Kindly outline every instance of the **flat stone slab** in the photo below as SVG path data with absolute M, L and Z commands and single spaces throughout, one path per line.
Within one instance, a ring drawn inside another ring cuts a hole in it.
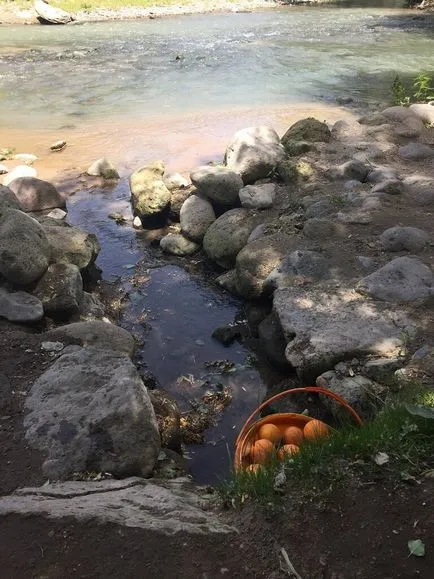
M 25 323 L 37 322 L 42 319 L 44 312 L 42 302 L 36 297 L 23 291 L 13 292 L 9 292 L 2 288 L 0 288 L 0 316 L 5 318 L 12 322 Z
M 404 346 L 405 332 L 412 333 L 412 325 L 403 312 L 389 311 L 386 305 L 377 303 L 370 299 L 364 298 L 351 288 L 348 289 L 324 285 L 313 288 L 299 288 L 293 287 L 277 289 L 274 294 L 273 306 L 279 320 L 288 343 L 286 349 L 286 357 L 302 379 L 311 380 L 323 372 L 333 368 L 334 364 L 346 358 L 369 354 L 387 356 L 395 354 Z
M 137 477 L 120 480 L 106 480 L 90 482 L 73 481 L 45 485 L 41 487 L 19 489 L 14 494 L 0 498 L 0 517 L 11 514 L 32 515 L 40 515 L 53 519 L 72 517 L 81 521 L 95 520 L 100 523 L 114 523 L 125 526 L 145 529 L 168 535 L 179 533 L 198 534 L 224 534 L 237 532 L 235 528 L 223 524 L 214 513 L 206 509 L 208 501 L 185 479 L 176 479 L 169 481 L 148 480 Z

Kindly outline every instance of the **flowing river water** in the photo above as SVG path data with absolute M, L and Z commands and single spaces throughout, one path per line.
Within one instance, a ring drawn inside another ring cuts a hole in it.
M 310 115 L 331 122 L 390 101 L 390 86 L 397 72 L 405 78 L 423 70 L 434 70 L 433 19 L 394 9 L 360 8 L 286 8 L 246 14 L 210 14 L 136 21 L 110 22 L 61 27 L 23 26 L 0 26 L 0 146 L 35 153 L 42 160 L 35 165 L 41 177 L 53 179 L 60 187 L 66 187 L 66 176 L 81 171 L 98 157 L 109 156 L 118 167 L 123 178 L 115 188 L 80 190 L 68 201 L 69 221 L 97 234 L 103 248 L 97 260 L 105 280 L 119 279 L 130 297 L 121 323 L 144 340 L 138 355 L 163 387 L 174 395 L 185 412 L 192 398 L 198 399 L 208 388 L 231 388 L 232 400 L 215 427 L 208 430 L 205 445 L 189 447 L 190 469 L 200 482 L 214 482 L 228 471 L 228 451 L 244 418 L 265 397 L 267 385 L 260 370 L 250 363 L 250 351 L 238 342 L 226 349 L 210 336 L 214 328 L 233 321 L 243 305 L 177 265 L 155 265 L 149 243 L 129 225 L 120 226 L 107 217 L 114 210 L 130 216 L 127 173 L 149 161 L 162 157 L 170 169 L 185 170 L 223 156 L 226 142 L 237 129 L 260 123 L 272 124 L 281 134 L 296 119 Z M 205 363 L 225 359 L 234 363 L 235 371 L 217 376 Z M 150 266 L 145 282 L 133 287 L 130 280 L 139 261 Z M 53 139 L 65 138 L 69 144 L 63 152 L 50 155 L 47 151 Z M 347 109 L 337 103 L 351 103 Z

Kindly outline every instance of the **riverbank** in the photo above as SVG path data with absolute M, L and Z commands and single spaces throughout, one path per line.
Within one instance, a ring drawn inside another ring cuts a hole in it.
M 211 0 L 187 0 L 181 1 L 169 0 L 159 3 L 149 0 L 134 0 L 130 3 L 114 0 L 106 0 L 85 2 L 73 0 L 63 0 L 56 2 L 52 5 L 72 13 L 76 23 L 117 20 L 146 19 L 152 19 L 167 16 L 177 16 L 191 14 L 199 14 L 217 12 L 246 12 L 277 7 L 281 5 L 280 0 L 226 0 L 216 3 Z M 38 24 L 36 12 L 33 8 L 33 2 L 24 0 L 17 3 L 0 0 L 0 24 Z

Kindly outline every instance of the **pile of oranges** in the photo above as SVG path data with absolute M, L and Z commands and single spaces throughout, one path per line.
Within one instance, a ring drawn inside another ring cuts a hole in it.
M 298 426 L 288 426 L 283 430 L 271 423 L 263 424 L 259 429 L 257 435 L 257 440 L 253 443 L 247 443 L 244 450 L 244 457 L 248 459 L 250 463 L 247 468 L 248 471 L 255 473 L 265 464 L 277 455 L 278 460 L 283 460 L 298 453 L 304 440 L 315 441 L 323 439 L 329 436 L 330 430 L 328 426 L 321 421 L 313 419 L 306 423 L 303 429 Z

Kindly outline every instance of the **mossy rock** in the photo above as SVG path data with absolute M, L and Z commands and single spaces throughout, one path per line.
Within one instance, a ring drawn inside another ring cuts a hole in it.
M 314 145 L 312 143 L 305 141 L 293 140 L 289 139 L 285 141 L 284 146 L 286 154 L 290 156 L 290 157 L 294 157 L 299 156 L 310 151 L 314 149 Z
M 285 184 L 295 184 L 301 181 L 311 181 L 316 177 L 317 173 L 316 169 L 314 168 L 312 164 L 304 160 L 300 160 L 296 161 L 291 159 L 286 159 L 278 165 L 277 170 L 278 174 Z
M 298 142 L 303 141 L 308 143 L 319 142 L 328 142 L 331 138 L 331 133 L 326 123 L 319 121 L 314 118 L 305 118 L 307 119 L 302 119 L 291 126 L 284 135 L 281 140 L 282 144 L 286 150 L 288 147 L 288 155 L 294 142 Z

